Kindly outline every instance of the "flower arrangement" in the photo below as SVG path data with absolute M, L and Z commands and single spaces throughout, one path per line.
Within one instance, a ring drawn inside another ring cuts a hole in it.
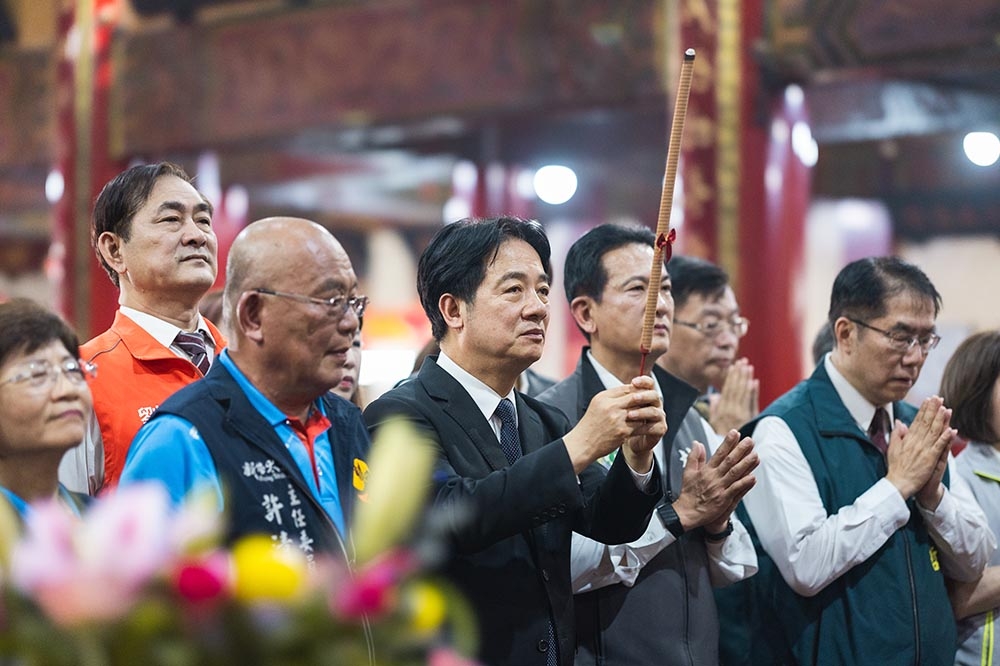
M 35 505 L 26 518 L 23 534 L 11 509 L 0 502 L 0 583 L 4 602 L 0 610 L 0 656 L 14 656 L 18 665 L 64 666 L 281 664 L 382 665 L 472 666 L 465 656 L 475 652 L 475 623 L 460 594 L 428 572 L 428 556 L 435 548 L 399 546 L 412 532 L 416 516 L 421 512 L 433 462 L 432 449 L 404 423 L 383 427 L 370 455 L 368 498 L 354 517 L 357 566 L 350 570 L 340 562 L 318 558 L 311 565 L 298 550 L 276 546 L 267 536 L 249 535 L 227 549 L 220 545 L 225 517 L 217 512 L 213 497 L 196 493 L 176 510 L 159 484 L 129 486 L 95 502 L 81 519 L 55 503 Z

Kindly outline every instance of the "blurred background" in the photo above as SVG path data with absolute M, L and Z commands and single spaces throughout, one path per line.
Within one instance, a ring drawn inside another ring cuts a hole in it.
M 844 264 L 859 257 L 894 252 L 923 267 L 944 296 L 940 347 L 930 355 L 915 398 L 935 391 L 946 358 L 968 333 L 1000 326 L 1000 3 L 990 0 L 328 0 L 0 0 L 0 298 L 30 296 L 64 313 L 85 340 L 111 324 L 118 293 L 94 260 L 88 229 L 91 204 L 103 184 L 129 164 L 167 159 L 183 164 L 215 206 L 221 266 L 231 239 L 251 220 L 274 214 L 306 216 L 328 227 L 347 249 L 372 304 L 366 318 L 361 382 L 370 400 L 409 372 L 416 354 L 431 335 L 413 286 L 417 257 L 438 227 L 467 215 L 515 214 L 540 219 L 553 242 L 556 293 L 546 353 L 536 369 L 556 379 L 569 374 L 582 344 L 561 293 L 561 261 L 572 241 L 595 224 L 614 220 L 656 225 L 669 128 L 682 54 L 690 46 L 697 54 L 671 223 L 679 230 L 676 251 L 712 259 L 729 271 L 750 330 L 740 349 L 755 365 L 765 404 L 812 369 L 809 346 L 825 318 L 832 279 Z

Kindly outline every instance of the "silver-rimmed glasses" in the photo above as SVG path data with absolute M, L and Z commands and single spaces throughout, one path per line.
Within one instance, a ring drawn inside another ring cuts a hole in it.
M 730 330 L 737 338 L 741 338 L 746 335 L 749 325 L 749 320 L 744 316 L 734 315 L 727 319 L 715 316 L 707 316 L 698 322 L 687 322 L 674 319 L 674 323 L 680 325 L 696 330 L 708 338 L 715 338 L 726 329 Z
M 32 361 L 18 369 L 12 376 L 0 382 L 0 387 L 9 384 L 20 385 L 29 390 L 40 393 L 48 392 L 54 385 L 60 373 L 66 377 L 72 384 L 80 386 L 85 385 L 87 378 L 96 376 L 97 366 L 91 363 L 83 362 L 76 359 L 69 359 L 58 364 L 54 364 L 47 360 Z
M 330 312 L 331 316 L 341 317 L 345 315 L 348 309 L 352 309 L 358 317 L 362 317 L 369 302 L 369 297 L 360 295 L 352 297 L 339 296 L 328 299 L 307 296 L 263 288 L 250 289 L 255 293 L 289 299 L 304 303 L 325 306 Z
M 919 335 L 914 335 L 899 331 L 888 331 L 873 326 L 863 321 L 848 317 L 848 320 L 860 326 L 882 334 L 889 342 L 892 349 L 897 352 L 904 354 L 908 353 L 914 346 L 919 346 L 924 356 L 937 346 L 941 339 L 937 334 L 932 332 Z

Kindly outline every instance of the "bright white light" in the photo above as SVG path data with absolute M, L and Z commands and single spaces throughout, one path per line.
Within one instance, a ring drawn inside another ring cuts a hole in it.
M 459 196 L 452 196 L 444 205 L 442 211 L 443 223 L 448 224 L 471 216 L 471 207 L 467 199 Z
M 565 166 L 557 165 L 548 165 L 540 168 L 535 174 L 533 182 L 535 192 L 539 199 L 547 203 L 555 205 L 563 204 L 571 199 L 576 191 L 578 183 L 577 177 L 573 170 Z
M 785 91 L 785 101 L 788 106 L 794 108 L 801 107 L 804 99 L 804 94 L 802 89 L 799 85 L 792 84 L 787 87 Z
M 228 216 L 233 219 L 237 220 L 241 220 L 245 218 L 247 214 L 249 206 L 249 197 L 247 189 L 244 186 L 236 184 L 229 187 L 226 192 L 225 199 L 225 209 Z
M 476 167 L 472 162 L 462 160 L 456 163 L 453 168 L 452 177 L 453 186 L 455 191 L 464 193 L 474 191 L 478 177 L 478 172 Z
M 988 167 L 996 163 L 1000 157 L 1000 139 L 996 134 L 989 132 L 970 132 L 965 137 L 963 143 L 964 150 L 968 159 L 978 166 Z
M 64 191 L 64 179 L 62 173 L 57 169 L 50 171 L 46 179 L 45 186 L 45 193 L 47 201 L 52 204 L 56 204 L 62 198 Z
M 803 121 L 798 121 L 794 123 L 792 131 L 792 147 L 793 151 L 799 158 L 805 166 L 810 167 L 814 166 L 818 159 L 818 146 L 811 134 L 811 130 L 808 124 Z

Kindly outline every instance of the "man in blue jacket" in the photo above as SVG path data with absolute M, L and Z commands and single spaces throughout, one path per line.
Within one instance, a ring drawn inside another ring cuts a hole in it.
M 122 484 L 154 478 L 164 483 L 176 502 L 198 485 L 212 488 L 229 515 L 229 539 L 252 533 L 269 533 L 278 546 L 301 550 L 309 559 L 323 551 L 349 556 L 344 546 L 355 497 L 364 491 L 364 471 L 369 439 L 357 407 L 327 392 L 338 383 L 368 298 L 357 293 L 357 279 L 345 250 L 327 230 L 312 221 L 294 218 L 271 218 L 252 223 L 237 236 L 229 253 L 224 301 L 231 343 L 204 379 L 184 388 L 165 401 L 136 436 L 125 463 Z

